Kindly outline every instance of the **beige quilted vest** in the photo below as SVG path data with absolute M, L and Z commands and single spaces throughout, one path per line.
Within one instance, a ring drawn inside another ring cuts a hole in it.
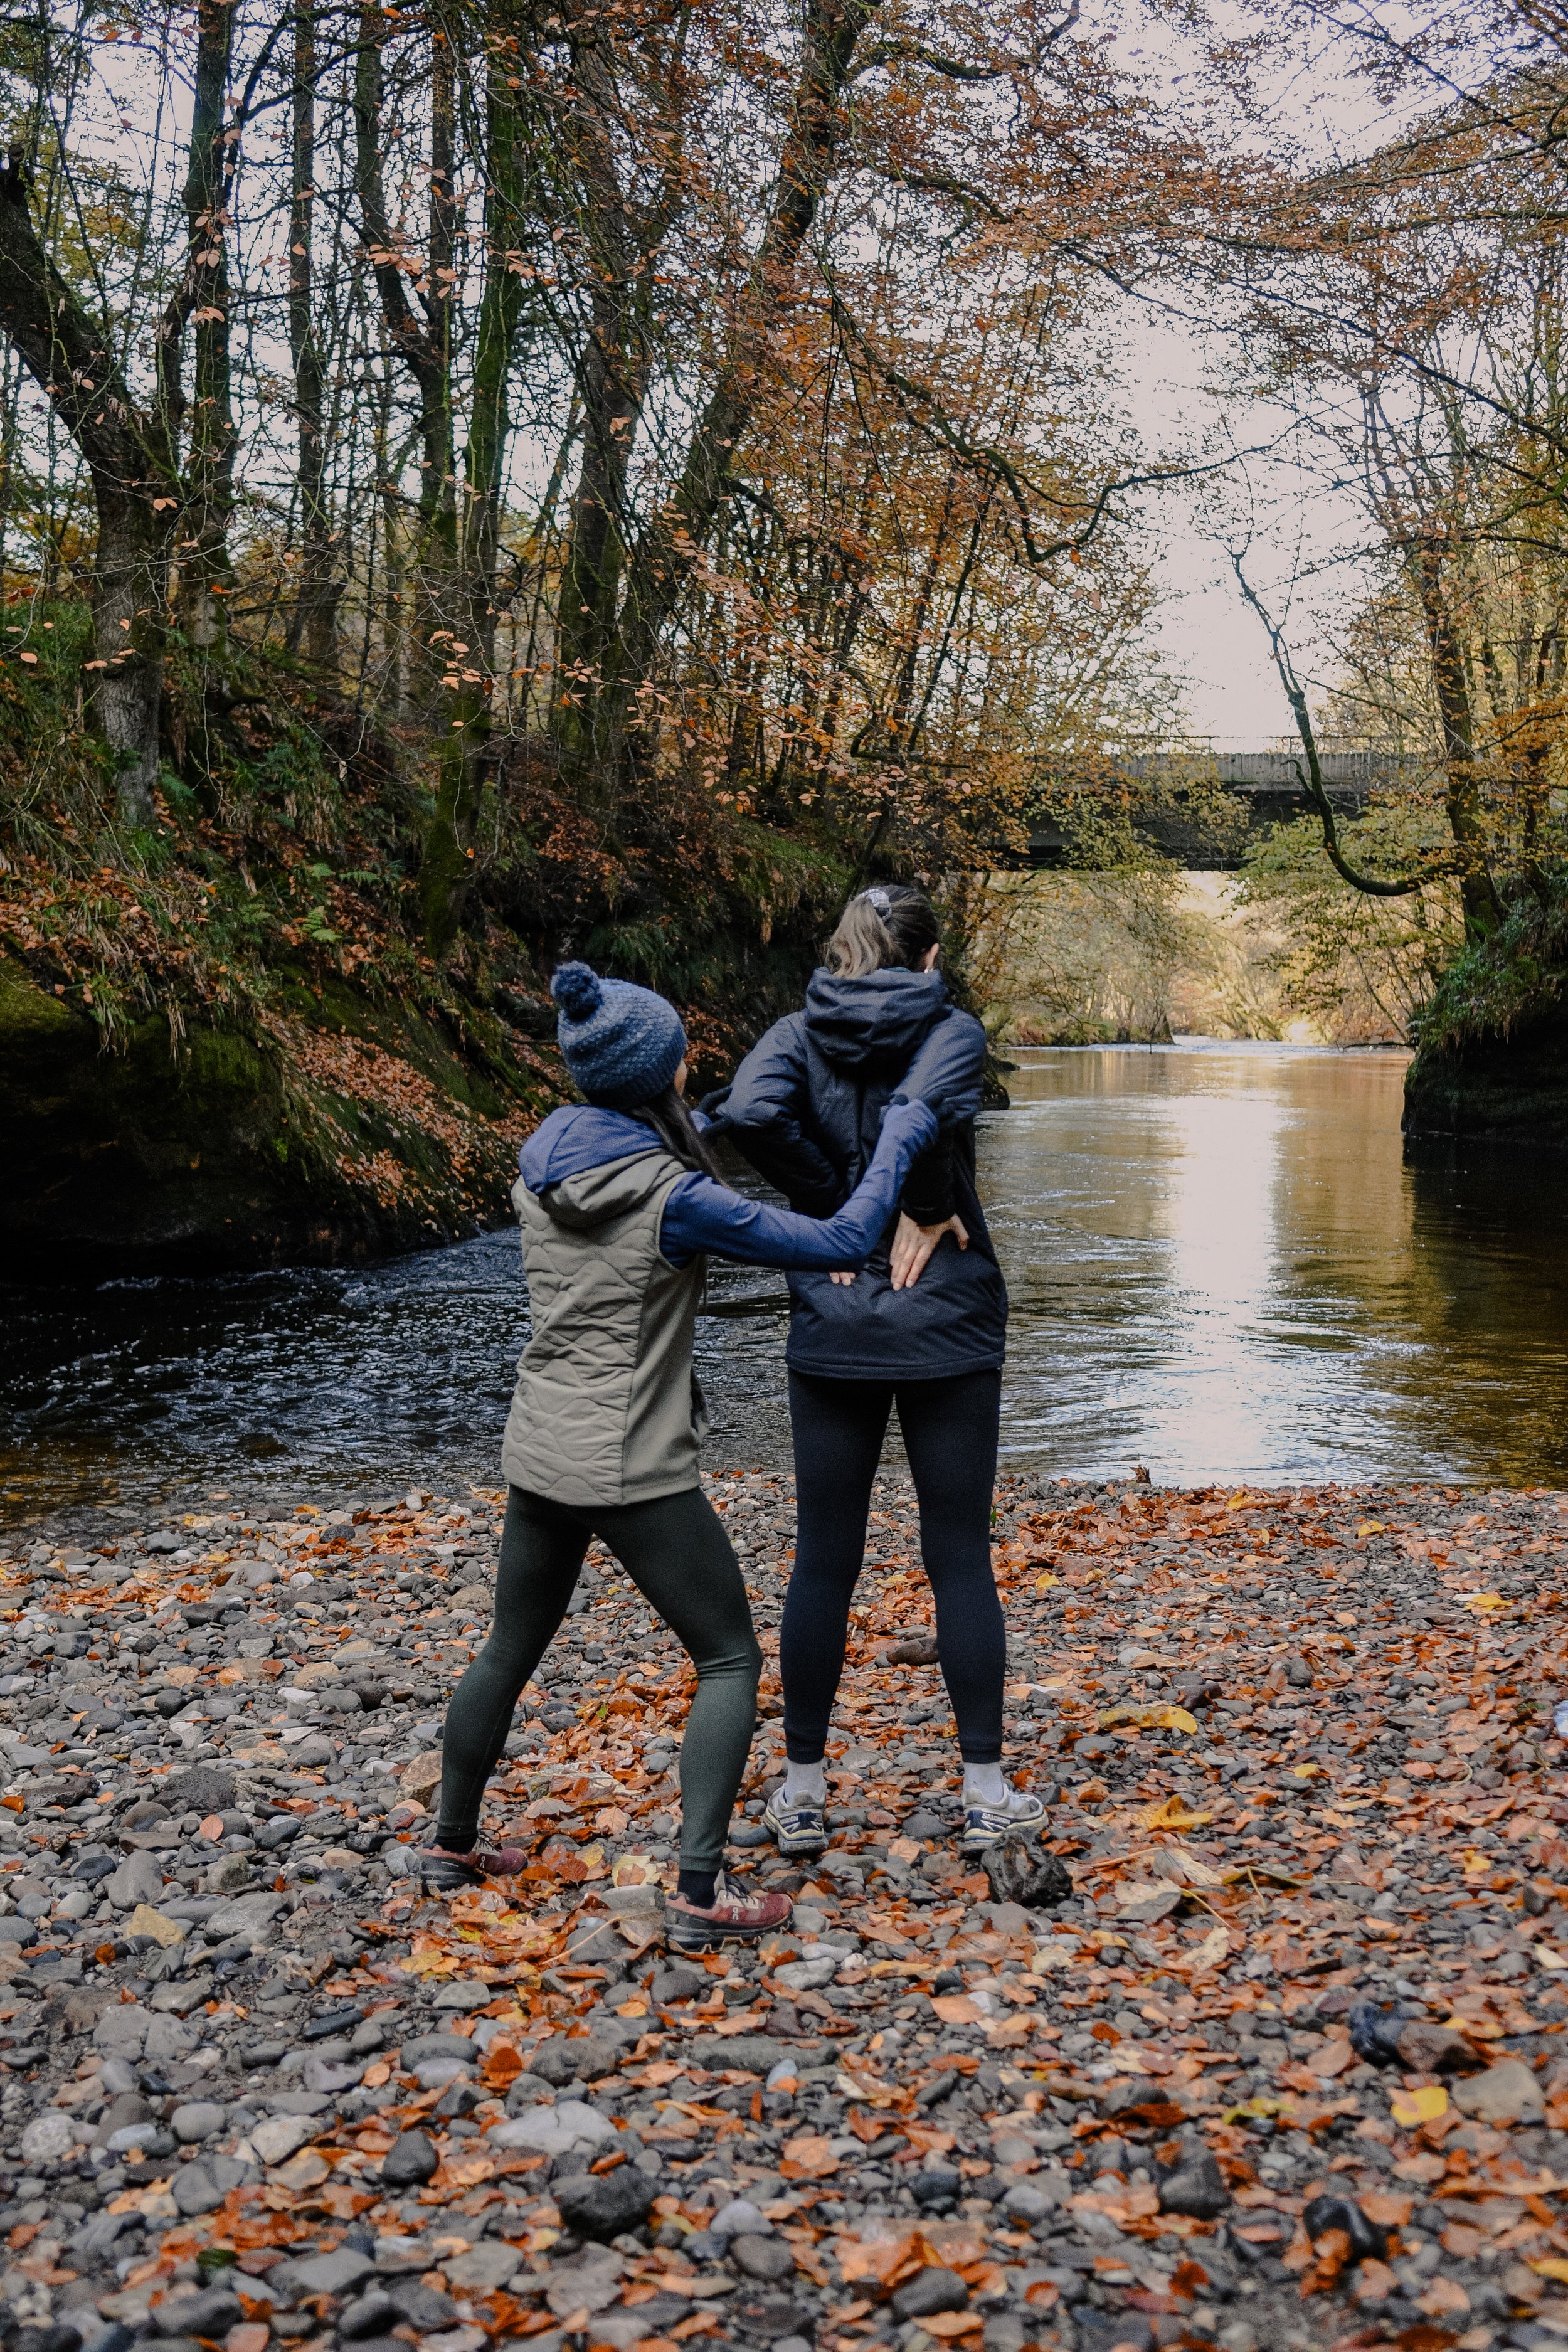
M 670 1154 L 658 1150 L 603 1164 L 552 1186 L 542 1201 L 520 1180 L 511 1195 L 520 1218 L 533 1332 L 522 1354 L 503 1442 L 502 1468 L 508 1483 L 565 1504 L 603 1507 L 636 1503 L 697 1486 L 701 1401 L 692 1370 L 693 1322 L 703 1288 L 705 1260 L 677 1269 L 660 1256 L 658 1240 L 665 1202 L 686 1171 Z

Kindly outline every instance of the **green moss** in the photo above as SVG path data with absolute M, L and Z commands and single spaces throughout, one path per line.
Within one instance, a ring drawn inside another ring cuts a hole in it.
M 697 1086 L 715 1084 L 769 1020 L 795 1005 L 856 871 L 849 852 L 864 812 L 782 802 L 768 822 L 723 803 L 705 776 L 660 776 L 639 802 L 589 819 L 543 755 L 522 742 L 500 749 L 460 927 L 438 957 L 428 952 L 419 867 L 428 881 L 458 836 L 426 843 L 437 771 L 377 739 L 289 660 L 234 646 L 225 709 L 205 705 L 205 667 L 175 645 L 167 675 L 164 771 L 155 831 L 131 835 L 119 824 L 111 776 L 76 713 L 89 626 L 79 605 L 32 614 L 0 656 L 0 1076 L 21 1107 L 0 1189 L 0 1227 L 16 1240 L 146 1264 L 342 1257 L 430 1243 L 508 1218 L 517 1138 L 568 1090 L 554 1048 L 544 979 L 563 940 L 606 970 L 667 992 L 686 1013 Z
M 1542 895 L 1521 893 L 1509 902 L 1502 923 L 1485 939 L 1468 944 L 1445 972 L 1415 1023 L 1416 1051 L 1407 1074 L 1405 1126 L 1410 1134 L 1518 1138 L 1553 1142 L 1568 1141 L 1568 876 L 1553 876 Z
M 1450 1052 L 1484 1039 L 1502 1039 L 1546 1016 L 1568 997 L 1568 876 L 1554 880 L 1544 899 L 1532 893 L 1513 898 L 1500 926 L 1487 938 L 1469 943 L 1447 969 L 1431 1000 L 1416 1019 L 1417 1040 L 1421 1047 Z

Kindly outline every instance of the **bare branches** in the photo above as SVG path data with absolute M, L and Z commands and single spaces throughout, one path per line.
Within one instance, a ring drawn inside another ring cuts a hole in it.
M 1031 49 L 1022 57 L 1006 57 L 983 64 L 940 53 L 919 42 L 897 39 L 875 46 L 866 52 L 854 69 L 857 78 L 876 70 L 913 66 L 948 80 L 973 86 L 1019 79 L 1036 70 L 1047 51 L 1077 26 L 1080 16 L 1080 0 L 1071 0 L 1066 14 L 1044 33 Z
M 1413 876 L 1395 880 L 1369 875 L 1352 864 L 1340 845 L 1337 816 L 1323 780 L 1320 753 L 1304 689 L 1298 678 L 1281 627 L 1275 623 L 1247 577 L 1240 554 L 1232 550 L 1231 565 L 1242 594 L 1265 628 L 1280 683 L 1290 707 L 1307 764 L 1304 771 L 1300 761 L 1293 762 L 1298 776 L 1320 816 L 1325 854 L 1340 877 L 1364 895 L 1387 898 L 1405 897 L 1459 870 L 1454 857 L 1433 861 Z

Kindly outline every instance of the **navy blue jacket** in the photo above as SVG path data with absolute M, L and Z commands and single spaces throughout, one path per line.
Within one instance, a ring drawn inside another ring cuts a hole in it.
M 863 1266 L 889 1220 L 915 1147 L 934 1123 L 928 1118 L 912 1136 L 901 1132 L 910 1122 L 892 1120 L 879 1135 L 858 1194 L 825 1223 L 746 1199 L 698 1171 L 679 1178 L 666 1199 L 658 1244 L 665 1259 L 679 1267 L 707 1253 L 742 1263 L 784 1268 L 849 1269 Z M 538 1197 L 553 1185 L 598 1166 L 665 1149 L 647 1125 L 631 1115 L 594 1106 L 565 1106 L 551 1113 L 519 1151 L 522 1182 Z
M 986 1041 L 980 1023 L 951 1003 L 941 975 L 890 968 L 853 979 L 817 971 L 808 987 L 805 1010 L 775 1024 L 745 1058 L 727 1093 L 710 1101 L 715 1124 L 798 1212 L 830 1218 L 860 1180 L 889 1101 L 925 1101 L 941 1121 L 937 1142 L 918 1158 L 904 1185 L 901 1206 L 921 1223 L 938 1223 L 956 1212 L 971 1237 L 967 1252 L 947 1234 L 911 1289 L 892 1291 L 889 1259 L 892 1218 L 864 1273 L 847 1287 L 808 1270 L 789 1275 L 793 1310 L 786 1360 L 793 1370 L 830 1377 L 893 1380 L 939 1377 L 1001 1366 L 1005 1356 L 1007 1295 L 975 1189 L 973 1118 L 979 1107 Z

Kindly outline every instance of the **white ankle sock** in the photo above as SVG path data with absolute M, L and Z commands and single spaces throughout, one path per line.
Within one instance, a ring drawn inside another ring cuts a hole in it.
M 806 1804 L 821 1807 L 826 1801 L 825 1762 L 819 1760 L 814 1763 L 786 1762 L 784 1793 L 784 1801 L 793 1806 Z
M 1004 1777 L 1000 1765 L 966 1765 L 963 1775 L 963 1801 L 966 1809 L 977 1805 L 998 1807 L 1007 1803 L 1012 1792 Z

